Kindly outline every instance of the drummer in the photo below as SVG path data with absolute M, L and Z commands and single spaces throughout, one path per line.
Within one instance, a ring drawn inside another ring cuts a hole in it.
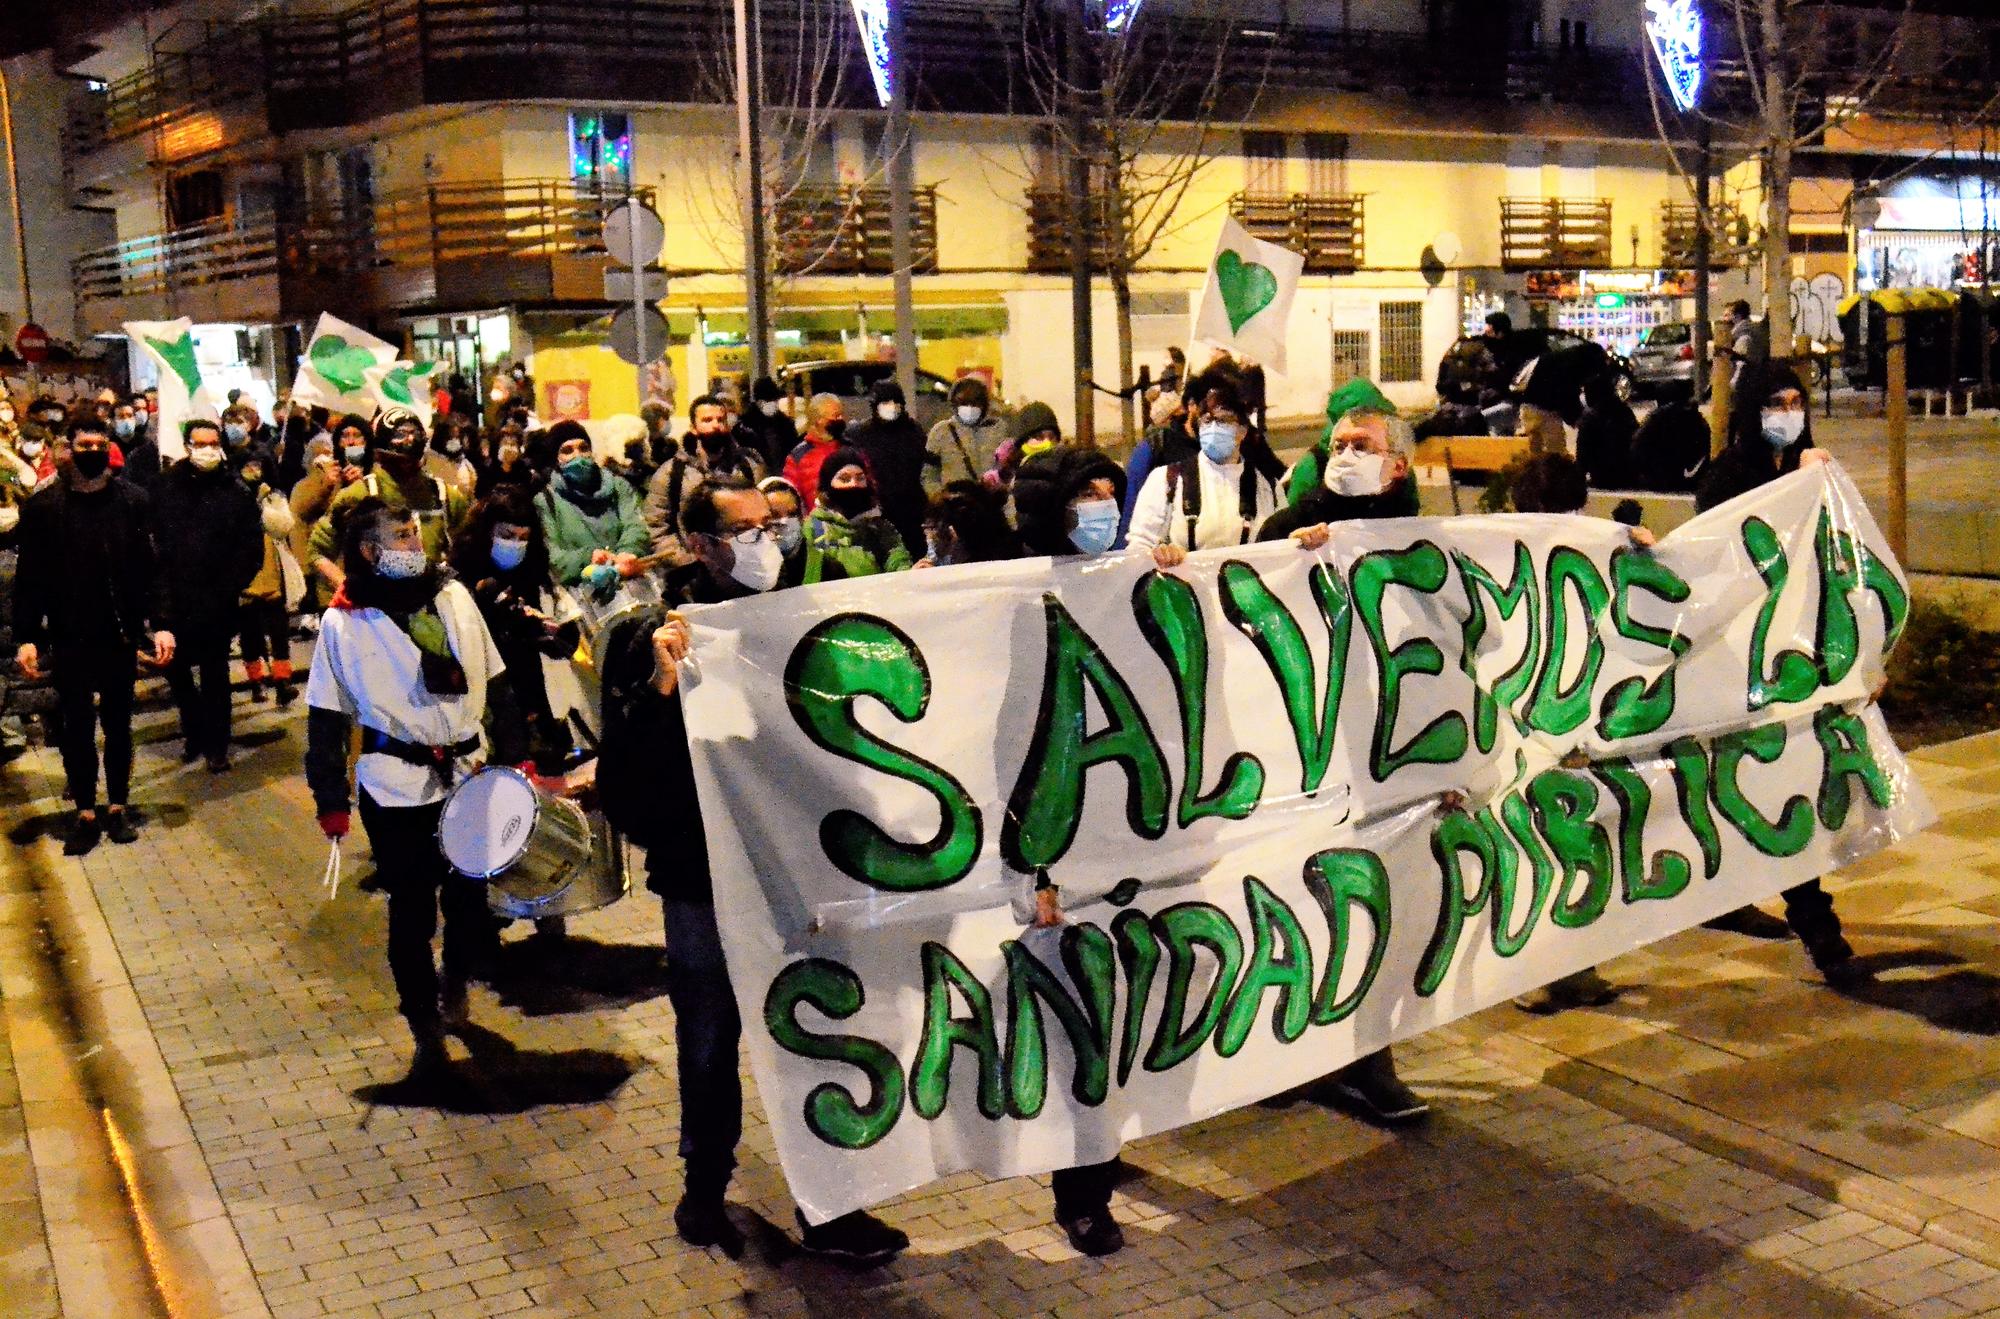
M 676 619 L 652 633 L 634 628 L 604 671 L 604 736 L 597 778 L 599 797 L 612 824 L 646 850 L 647 883 L 662 899 L 681 1104 L 680 1154 L 686 1167 L 683 1194 L 673 1214 L 677 1232 L 689 1244 L 719 1247 L 733 1257 L 743 1246 L 743 1235 L 728 1216 L 725 1199 L 742 1130 L 742 1094 L 739 1073 L 740 1017 L 727 976 L 710 879 L 706 846 L 677 690 L 677 661 L 686 651 L 687 627 Z M 773 589 L 779 582 L 783 558 L 766 495 L 734 473 L 705 481 L 688 494 L 679 525 L 697 562 L 684 596 L 691 603 L 746 597 Z M 883 1264 L 908 1247 L 908 1236 L 861 1210 L 808 1227 L 801 1216 L 802 1246 L 809 1252 L 861 1265 Z
M 611 478 L 593 455 L 590 437 L 578 422 L 566 421 L 551 429 L 550 438 L 556 442 L 556 471 L 537 501 L 555 581 L 568 587 L 583 584 L 608 594 L 621 579 L 640 575 L 647 567 L 639 558 L 651 545 L 639 495 L 628 482 Z
M 526 756 L 502 661 L 469 590 L 428 563 L 418 523 L 411 511 L 371 499 L 354 504 L 343 527 L 343 583 L 324 616 L 306 693 L 309 715 L 306 771 L 321 829 L 336 842 L 349 832 L 348 761 L 351 721 L 360 723 L 359 812 L 389 905 L 388 958 L 401 1009 L 414 1040 L 411 1076 L 435 1076 L 448 1066 L 444 1032 L 467 1024 L 467 982 L 490 956 L 497 936 L 481 885 L 450 873 L 436 841 L 439 818 L 452 783 L 472 765 L 483 747 L 482 724 L 490 725 L 493 759 L 512 765 Z M 444 920 L 442 993 L 431 946 L 441 906 Z

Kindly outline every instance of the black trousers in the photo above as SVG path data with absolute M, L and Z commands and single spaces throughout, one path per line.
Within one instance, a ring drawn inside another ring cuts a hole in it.
M 1052 1174 L 1052 1188 L 1054 1195 L 1056 1217 L 1066 1220 L 1091 1215 L 1102 1215 L 1108 1211 L 1117 1169 L 1117 1160 L 1113 1159 L 1098 1163 L 1057 1170 Z
M 128 641 L 118 638 L 92 642 L 66 642 L 57 644 L 52 677 L 61 719 L 59 743 L 69 792 L 78 810 L 93 810 L 97 804 L 98 772 L 97 725 L 102 722 L 104 739 L 103 760 L 105 796 L 109 805 L 122 806 L 127 802 L 133 756 L 131 731 L 137 653 Z
M 226 754 L 230 739 L 231 701 L 229 659 L 235 624 L 233 619 L 227 627 L 205 627 L 177 634 L 174 657 L 167 667 L 167 678 L 179 713 L 182 735 L 189 750 L 211 758 Z
M 288 615 L 282 599 L 248 601 L 239 608 L 239 626 L 241 653 L 246 665 L 270 660 L 283 662 L 284 677 L 289 679 L 291 670 L 289 624 Z
M 736 1164 L 735 1152 L 742 1133 L 742 1093 L 739 1069 L 740 1017 L 728 976 L 713 902 L 662 898 L 668 965 L 668 994 L 673 1007 L 681 1118 L 680 1153 L 685 1165 L 685 1191 L 696 1199 L 721 1197 Z
M 453 981 L 466 982 L 484 970 L 497 939 L 497 928 L 489 917 L 484 887 L 450 871 L 438 847 L 436 832 L 444 801 L 416 807 L 383 807 L 363 788 L 359 793 L 359 812 L 380 880 L 388 899 L 388 959 L 402 1014 L 414 1029 L 435 1030 L 439 1022 L 439 976 L 432 946 L 442 908 L 444 973 Z
M 1786 921 L 1809 951 L 1815 951 L 1842 939 L 1842 925 L 1834 909 L 1831 896 L 1825 892 L 1819 878 L 1783 891 Z

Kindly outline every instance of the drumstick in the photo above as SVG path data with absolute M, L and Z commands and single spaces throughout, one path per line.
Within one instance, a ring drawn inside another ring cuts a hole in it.
M 342 863 L 341 840 L 336 837 L 331 840 L 330 852 L 322 877 L 322 883 L 326 896 L 326 901 L 332 902 L 337 895 L 341 875 Z

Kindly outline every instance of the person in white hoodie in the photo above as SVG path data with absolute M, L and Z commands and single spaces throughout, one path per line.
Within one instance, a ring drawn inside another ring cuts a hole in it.
M 1283 505 L 1276 484 L 1244 459 L 1243 442 L 1249 431 L 1244 402 L 1231 380 L 1211 377 L 1202 382 L 1200 396 L 1188 400 L 1196 412 L 1199 453 L 1182 461 L 1150 471 L 1135 503 L 1127 540 L 1128 548 L 1149 550 L 1162 566 L 1171 566 L 1193 550 L 1253 544 L 1264 519 Z

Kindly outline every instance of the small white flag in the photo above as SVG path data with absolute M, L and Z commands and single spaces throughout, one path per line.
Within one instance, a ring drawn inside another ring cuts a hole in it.
M 171 321 L 141 321 L 124 323 L 123 327 L 133 344 L 153 360 L 159 369 L 156 439 L 163 460 L 176 460 L 185 454 L 182 424 L 191 419 L 218 420 L 219 410 L 205 384 L 192 333 L 193 321 L 185 317 Z
M 390 368 L 399 357 L 393 345 L 328 313 L 322 313 L 302 358 L 292 392 L 294 402 L 323 406 L 336 415 L 355 414 L 371 418 L 379 402 L 370 387 L 366 372 L 372 367 Z
M 433 394 L 433 378 L 442 372 L 444 364 L 440 362 L 414 363 L 398 360 L 385 365 L 374 365 L 365 369 L 364 377 L 368 390 L 381 409 L 404 408 L 416 414 L 427 431 L 431 426 L 435 409 Z
M 1250 235 L 1233 217 L 1225 217 L 1195 320 L 1193 337 L 1258 363 L 1280 374 L 1285 374 L 1288 321 L 1304 262 L 1302 255 L 1281 245 L 1260 240 Z

